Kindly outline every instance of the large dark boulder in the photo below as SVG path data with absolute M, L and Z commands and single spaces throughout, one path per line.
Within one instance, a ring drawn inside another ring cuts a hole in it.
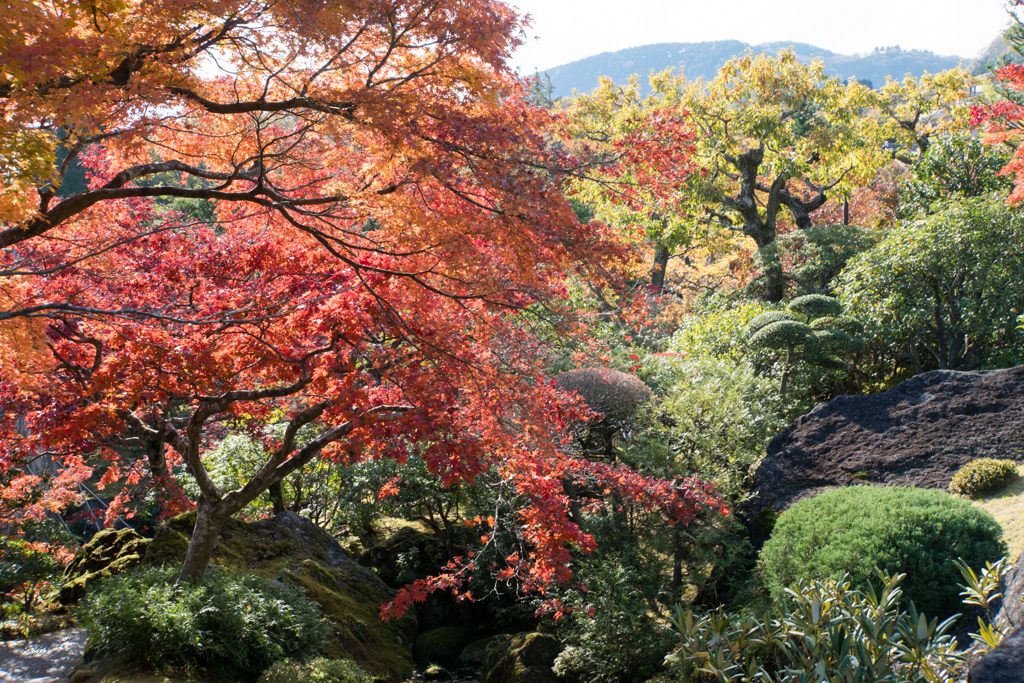
M 480 678 L 481 683 L 557 683 L 560 679 L 551 668 L 562 648 L 558 640 L 554 636 L 536 632 L 509 635 L 500 635 L 493 638 L 487 647 Z
M 1005 621 L 1011 629 L 1024 629 L 1024 553 L 1022 553 L 1014 564 L 1004 576 L 1001 588 L 1001 603 L 996 618 L 996 622 Z
M 1003 640 L 1001 645 L 981 657 L 971 668 L 968 675 L 968 683 L 1021 683 L 1024 679 L 1024 629 L 1019 629 Z
M 933 371 L 912 378 L 888 392 L 862 396 L 842 396 L 822 404 L 790 425 L 770 443 L 765 457 L 755 473 L 752 499 L 740 508 L 740 513 L 753 523 L 825 488 L 861 484 L 914 486 L 926 488 L 946 488 L 955 472 L 967 462 L 984 457 L 1024 460 L 1024 365 L 1011 369 L 980 372 Z
M 1004 577 L 1001 589 L 1002 596 L 1000 608 L 995 618 L 995 622 L 1005 622 L 1012 632 L 1000 646 L 980 657 L 970 668 L 968 683 L 1019 683 L 1024 680 L 1024 601 L 1024 554 L 1022 554 Z

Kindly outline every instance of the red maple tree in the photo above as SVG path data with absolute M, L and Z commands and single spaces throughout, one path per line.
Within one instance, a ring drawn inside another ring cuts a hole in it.
M 70 486 L 88 476 L 96 455 L 110 462 L 103 481 L 157 486 L 171 510 L 188 506 L 173 482 L 172 466 L 180 459 L 200 488 L 196 524 L 180 579 L 201 578 L 224 522 L 258 495 L 314 459 L 403 458 L 415 443 L 442 478 L 471 480 L 487 468 L 512 481 L 530 504 L 519 514 L 533 554 L 511 564 L 528 587 L 566 578 L 568 545 L 589 549 L 593 543 L 568 517 L 561 478 L 582 470 L 683 522 L 716 498 L 696 481 L 676 486 L 573 459 L 561 447 L 560 428 L 576 408 L 545 379 L 545 349 L 533 326 L 571 318 L 559 309 L 571 273 L 600 273 L 621 256 L 621 248 L 599 223 L 581 225 L 561 195 L 562 169 L 574 165 L 545 143 L 552 115 L 529 105 L 504 60 L 516 40 L 520 19 L 502 3 L 451 0 L 252 4 L 238 0 L 162 3 L 96 3 L 93 11 L 55 16 L 51 8 L 28 3 L 13 8 L 25 44 L 4 50 L 0 91 L 17 163 L 3 205 L 0 333 L 0 468 L 8 515 L 37 513 L 67 504 Z M 270 455 L 257 474 L 236 490 L 224 491 L 211 479 L 202 460 L 229 426 L 262 438 Z M 65 473 L 40 495 L 41 480 L 24 466 L 43 452 L 60 463 Z M 81 47 L 67 58 L 32 60 L 33 46 L 74 35 Z M 78 163 L 90 169 L 87 185 L 72 190 L 56 187 Z M 269 421 L 285 426 L 280 438 L 266 435 Z M 145 459 L 125 458 L 125 446 L 141 449 Z M 460 575 L 455 570 L 429 587 L 446 586 Z M 214 76 L 202 73 L 214 61 L 223 69 Z

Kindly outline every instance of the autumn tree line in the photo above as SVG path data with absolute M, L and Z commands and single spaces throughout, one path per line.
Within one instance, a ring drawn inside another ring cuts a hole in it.
M 708 82 L 672 72 L 651 75 L 646 97 L 635 80 L 551 104 L 507 65 L 523 31 L 523 17 L 497 0 L 266 1 L 173 0 L 14 3 L 0 19 L 0 175 L 0 527 L 7 541 L 59 556 L 77 547 L 57 524 L 85 496 L 102 500 L 104 523 L 195 514 L 189 549 L 175 576 L 181 586 L 202 582 L 226 520 L 298 511 L 350 543 L 366 543 L 392 520 L 422 520 L 443 540 L 445 565 L 404 585 L 383 616 L 400 616 L 438 589 L 548 620 L 568 645 L 561 670 L 570 679 L 619 681 L 658 672 L 674 640 L 667 617 L 680 600 L 699 608 L 762 597 L 743 520 L 734 515 L 768 441 L 791 420 L 836 394 L 880 391 L 929 368 L 984 369 L 1020 364 L 1024 228 L 1016 205 L 1024 195 L 1020 65 L 1005 66 L 983 81 L 958 70 L 891 81 L 877 90 L 833 79 L 787 52 L 737 57 Z M 1015 22 L 1007 44 L 1023 45 Z

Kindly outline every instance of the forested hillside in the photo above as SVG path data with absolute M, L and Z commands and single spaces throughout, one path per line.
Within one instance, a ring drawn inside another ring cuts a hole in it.
M 842 55 L 810 44 L 781 41 L 752 45 L 735 40 L 693 43 L 666 43 L 647 45 L 600 54 L 546 70 L 552 85 L 554 98 L 571 95 L 574 89 L 582 93 L 594 90 L 601 76 L 607 76 L 617 83 L 625 82 L 634 73 L 644 78 L 651 71 L 658 72 L 668 68 L 681 68 L 688 79 L 712 79 L 723 64 L 747 51 L 774 53 L 783 48 L 792 48 L 801 62 L 808 63 L 815 59 L 822 59 L 827 74 L 841 79 L 868 80 L 876 87 L 884 84 L 888 75 L 897 80 L 909 73 L 918 78 L 925 72 L 935 73 L 955 67 L 963 60 L 957 56 L 941 56 L 928 51 L 901 49 L 897 46 L 877 48 L 874 52 L 864 55 Z

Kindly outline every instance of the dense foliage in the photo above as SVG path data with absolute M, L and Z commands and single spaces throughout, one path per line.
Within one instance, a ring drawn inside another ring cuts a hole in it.
M 350 660 L 335 660 L 320 658 L 316 658 L 307 661 L 283 660 L 275 663 L 259 677 L 259 683 L 374 683 L 374 677 L 360 669 L 356 663 Z
M 700 614 L 678 609 L 672 622 L 681 641 L 667 660 L 676 664 L 686 680 L 722 683 L 770 682 L 784 680 L 897 681 L 908 683 L 932 683 L 955 680 L 961 660 L 951 633 L 952 618 L 941 623 L 902 603 L 901 575 L 878 574 L 878 591 L 870 586 L 862 590 L 842 576 L 839 580 L 801 581 L 777 599 L 766 613 L 738 614 L 721 611 Z
M 276 661 L 291 657 L 307 657 L 322 648 L 331 627 L 321 618 L 318 606 L 307 597 L 301 588 L 251 575 L 239 576 L 210 571 L 202 584 L 175 585 L 175 568 L 152 568 L 112 579 L 85 600 L 80 613 L 97 653 L 117 656 L 127 663 L 158 668 L 181 666 L 197 671 L 206 670 L 222 676 L 253 680 Z
M 921 611 L 946 619 L 959 609 L 958 570 L 954 562 L 959 559 L 972 567 L 980 567 L 1005 555 L 1001 528 L 991 515 L 943 491 L 898 487 L 855 486 L 825 491 L 812 498 L 798 502 L 780 516 L 760 555 L 766 585 L 775 599 L 780 599 L 788 587 L 802 579 L 838 579 L 846 574 L 856 587 L 864 587 L 875 580 L 876 568 L 892 574 L 905 573 L 904 594 Z
M 1000 549 L 996 525 L 937 492 L 833 491 L 783 513 L 759 570 L 748 530 L 731 512 L 744 505 L 768 443 L 790 422 L 836 394 L 878 391 L 926 369 L 1000 368 L 1024 360 L 1023 219 L 1006 204 L 1021 199 L 1021 69 L 1007 66 L 989 91 L 958 70 L 875 84 L 839 81 L 796 49 L 734 57 L 703 82 L 665 71 L 555 104 L 550 78 L 522 81 L 507 64 L 527 23 L 502 0 L 337 0 L 255 4 L 239 0 L 99 0 L 88 3 L 13 3 L 0 37 L 0 563 L 6 614 L 51 608 L 40 597 L 77 541 L 61 531 L 88 490 L 90 522 L 152 526 L 176 512 L 196 510 L 183 566 L 116 579 L 89 599 L 84 613 L 99 648 L 145 666 L 163 662 L 226 677 L 273 680 L 362 681 L 365 676 L 346 660 L 303 660 L 320 621 L 294 588 L 204 571 L 231 516 L 255 519 L 289 510 L 309 517 L 370 563 L 397 593 L 381 610 L 387 620 L 416 609 L 421 628 L 534 628 L 540 620 L 565 646 L 556 668 L 568 680 L 625 683 L 657 675 L 674 637 L 666 625 L 678 603 L 706 616 L 677 620 L 687 676 L 768 680 L 773 676 L 854 675 L 868 651 L 884 676 L 948 671 L 942 628 L 898 607 L 897 578 L 875 578 L 874 567 L 907 574 L 905 592 L 922 610 L 953 611 L 957 556 L 976 568 Z M 1023 25 L 1014 23 L 1009 46 L 1024 46 Z M 722 604 L 768 617 L 728 617 Z M 819 628 L 840 640 L 804 637 Z M 786 592 L 801 577 L 821 580 Z M 869 617 L 887 624 L 868 635 Z
M 969 369 L 1005 367 L 1022 362 L 1022 343 L 1019 317 L 1024 310 L 1024 294 L 1018 284 L 1024 280 L 1024 255 L 1017 249 L 1006 247 L 1024 241 L 1024 218 L 997 196 L 952 199 L 927 216 L 913 220 L 889 231 L 881 244 L 853 259 L 840 277 L 839 293 L 849 311 L 867 324 L 866 334 L 885 346 L 888 354 L 896 360 L 910 359 L 917 371 L 927 368 Z

